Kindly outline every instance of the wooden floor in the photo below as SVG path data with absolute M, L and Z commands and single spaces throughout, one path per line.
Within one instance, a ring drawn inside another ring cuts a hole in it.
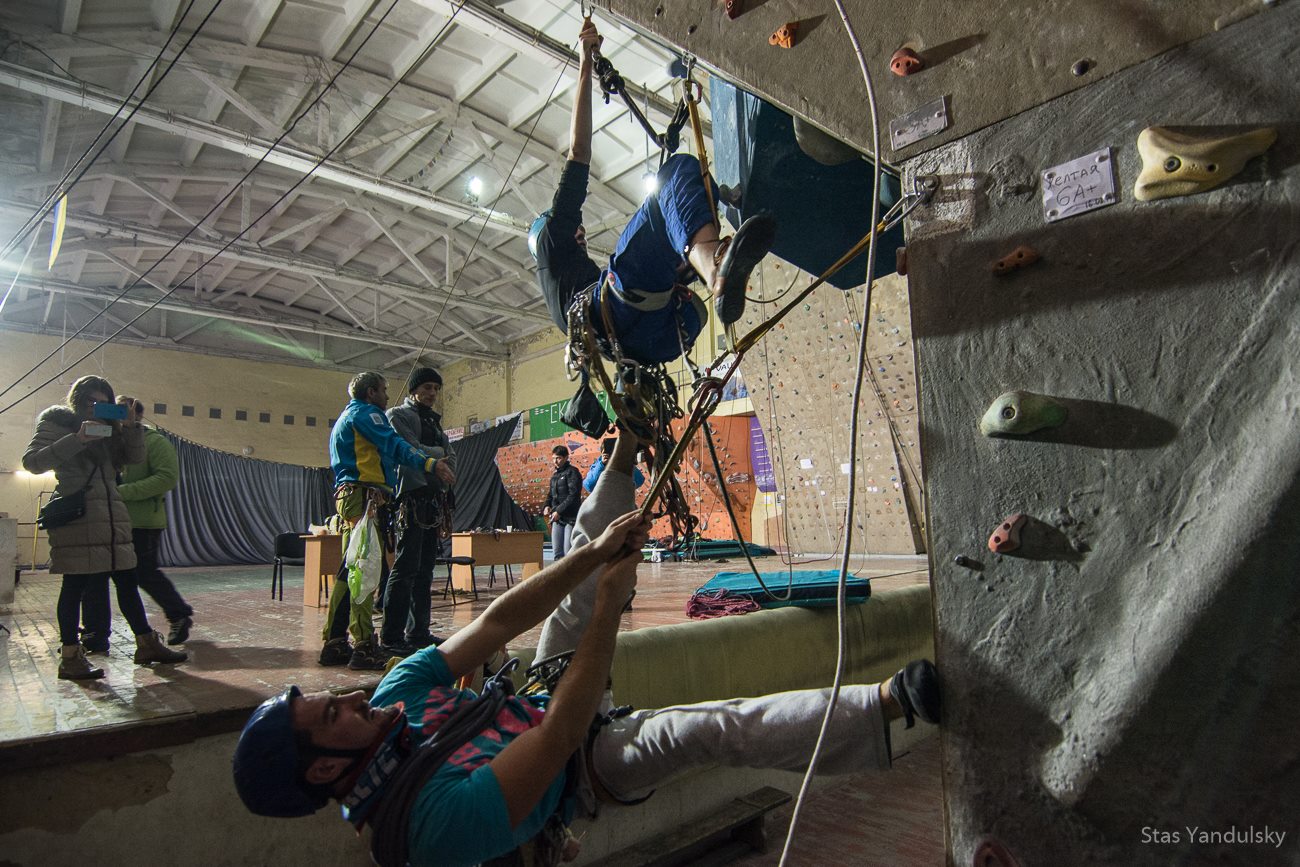
M 0 620 L 13 634 L 0 634 L 0 746 L 10 741 L 143 720 L 251 707 L 293 682 L 309 690 L 371 687 L 379 680 L 375 672 L 351 672 L 345 667 L 325 668 L 316 664 L 326 609 L 305 608 L 296 575 L 290 575 L 283 602 L 270 600 L 270 565 L 265 566 L 166 570 L 196 612 L 187 663 L 147 668 L 133 665 L 134 640 L 116 611 L 109 655 L 90 658 L 107 671 L 103 680 L 74 682 L 57 680 L 58 632 L 54 614 L 60 579 L 44 573 L 24 573 L 8 615 L 0 609 Z M 685 604 L 691 593 L 718 571 L 746 568 L 744 563 L 708 562 L 644 564 L 634 608 L 621 619 L 622 631 L 686 621 Z M 446 637 L 469 623 L 504 587 L 500 568 L 495 585 L 489 588 L 486 568 L 476 576 L 481 598 L 452 606 L 435 591 L 432 621 L 434 633 Z M 927 581 L 924 558 L 887 558 L 861 564 L 860 576 L 890 575 L 872 580 L 875 590 Z M 153 626 L 166 633 L 166 622 L 151 600 L 145 600 Z M 515 642 L 520 646 L 534 646 L 541 629 L 534 629 Z M 759 561 L 764 572 L 784 569 L 776 557 Z M 827 563 L 811 563 L 804 568 L 827 568 Z

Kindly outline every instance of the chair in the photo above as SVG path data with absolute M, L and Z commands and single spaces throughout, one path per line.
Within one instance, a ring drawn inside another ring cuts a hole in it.
M 512 572 L 510 564 L 503 564 L 505 576 L 505 583 L 506 589 L 509 589 L 512 583 Z M 491 565 L 488 578 L 488 587 L 493 588 L 495 581 L 495 565 Z
M 278 533 L 275 539 L 271 596 L 275 601 L 277 584 L 279 588 L 279 600 L 283 601 L 284 565 L 304 565 L 305 559 L 305 541 L 298 532 Z M 328 599 L 328 587 L 326 593 Z
M 476 580 L 473 570 L 475 563 L 475 559 L 468 556 L 448 556 L 435 558 L 435 566 L 445 564 L 447 568 L 447 577 L 443 592 L 443 598 L 446 599 L 450 595 L 453 606 L 459 604 L 453 589 L 452 578 L 452 567 L 458 565 L 470 567 L 472 596 L 474 601 L 478 601 L 478 594 Z

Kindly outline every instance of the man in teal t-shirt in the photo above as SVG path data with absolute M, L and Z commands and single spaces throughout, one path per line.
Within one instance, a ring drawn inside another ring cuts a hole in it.
M 334 798 L 343 803 L 345 817 L 360 829 L 379 814 L 396 814 L 409 820 L 401 854 L 392 855 L 393 838 L 377 833 L 371 849 L 381 863 L 471 865 L 506 854 L 537 835 L 553 816 L 565 822 L 574 804 L 564 794 L 573 789 L 622 804 L 647 798 L 657 785 L 691 768 L 710 765 L 797 770 L 805 767 L 830 699 L 830 690 L 807 690 L 635 712 L 615 719 L 597 717 L 612 705 L 608 684 L 620 614 L 633 590 L 649 523 L 631 511 L 635 491 L 630 473 L 636 444 L 624 437 L 578 517 L 574 552 L 502 594 L 478 617 L 438 647 L 427 648 L 393 667 L 368 702 L 363 693 L 302 695 L 295 686 L 258 707 L 240 735 L 233 762 L 235 785 L 246 806 L 257 815 L 287 817 L 311 814 Z M 883 684 L 843 686 L 823 747 L 821 767 L 839 774 L 889 768 L 889 720 L 936 722 L 939 712 L 938 678 L 931 663 L 918 659 Z M 456 680 L 481 668 L 504 646 L 539 623 L 542 613 L 548 613 L 537 650 L 538 660 L 572 650 L 572 660 L 550 699 L 509 696 L 487 725 L 477 726 L 421 786 L 402 795 L 399 776 L 434 751 L 422 738 L 456 727 L 454 716 L 476 698 L 472 691 L 455 689 Z M 596 719 L 602 723 L 588 745 L 588 736 Z

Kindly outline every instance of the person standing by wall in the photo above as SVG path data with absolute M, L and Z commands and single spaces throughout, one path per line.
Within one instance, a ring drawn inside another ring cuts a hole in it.
M 57 498 L 83 502 L 82 514 L 71 513 L 58 525 L 47 525 L 50 546 L 51 572 L 63 575 L 57 610 L 61 644 L 58 678 L 74 680 L 102 678 L 104 670 L 91 666 L 77 635 L 85 597 L 96 594 L 106 611 L 109 578 L 116 587 L 119 607 L 136 637 L 135 663 L 140 664 L 182 662 L 188 655 L 168 649 L 149 624 L 133 573 L 137 560 L 132 542 L 130 517 L 116 484 L 118 470 L 147 457 L 142 432 L 132 404 L 118 412 L 112 387 L 103 377 L 85 376 L 72 383 L 64 406 L 53 406 L 40 413 L 34 435 L 23 457 L 23 467 L 35 474 L 55 471 Z M 107 652 L 107 631 L 101 638 Z
M 604 471 L 613 453 L 617 440 L 613 437 L 608 437 L 601 441 L 601 454 L 588 470 L 583 482 L 584 489 L 589 493 L 593 491 L 601 475 Z M 644 474 L 634 466 L 632 471 L 635 488 L 639 488 L 645 481 Z
M 117 490 L 125 502 L 131 521 L 133 546 L 137 562 L 135 573 L 137 586 L 146 592 L 163 611 L 169 623 L 168 645 L 178 645 L 187 641 L 193 622 L 193 610 L 166 575 L 158 567 L 159 548 L 162 535 L 168 524 L 164 501 L 166 493 L 175 488 L 179 480 L 179 465 L 176 450 L 167 437 L 155 429 L 141 424 L 144 434 L 146 457 L 142 463 L 127 465 Z M 106 607 L 101 613 L 93 599 L 87 599 L 85 606 L 86 635 L 108 635 L 109 613 Z M 138 398 L 122 397 L 118 400 L 132 406 L 137 419 L 143 418 L 144 404 Z
M 542 514 L 551 523 L 551 538 L 554 559 L 560 559 L 567 553 L 572 532 L 581 501 L 583 475 L 570 463 L 568 447 L 564 445 L 556 445 L 552 451 L 555 470 L 550 480 L 549 490 Z
M 450 487 L 456 483 L 454 455 L 450 442 L 441 425 L 441 415 L 435 408 L 439 401 L 443 384 L 442 376 L 434 368 L 422 367 L 413 370 L 407 381 L 407 397 L 401 404 L 388 410 L 387 416 L 394 429 L 414 448 L 435 460 L 433 472 L 429 473 L 406 466 L 399 467 L 397 495 L 395 556 L 384 599 L 384 622 L 381 634 L 381 644 L 387 653 L 403 656 L 437 642 L 430 631 L 430 612 L 434 562 L 439 552 L 443 526 L 450 524 Z

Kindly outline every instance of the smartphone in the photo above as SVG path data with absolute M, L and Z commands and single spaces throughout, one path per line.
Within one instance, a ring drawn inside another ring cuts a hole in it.
M 84 431 L 87 436 L 102 438 L 111 437 L 113 433 L 113 426 L 105 424 L 89 424 L 84 427 Z
M 109 420 L 126 420 L 128 416 L 128 408 L 126 405 L 109 402 L 95 402 L 93 405 L 93 415 L 96 419 Z

